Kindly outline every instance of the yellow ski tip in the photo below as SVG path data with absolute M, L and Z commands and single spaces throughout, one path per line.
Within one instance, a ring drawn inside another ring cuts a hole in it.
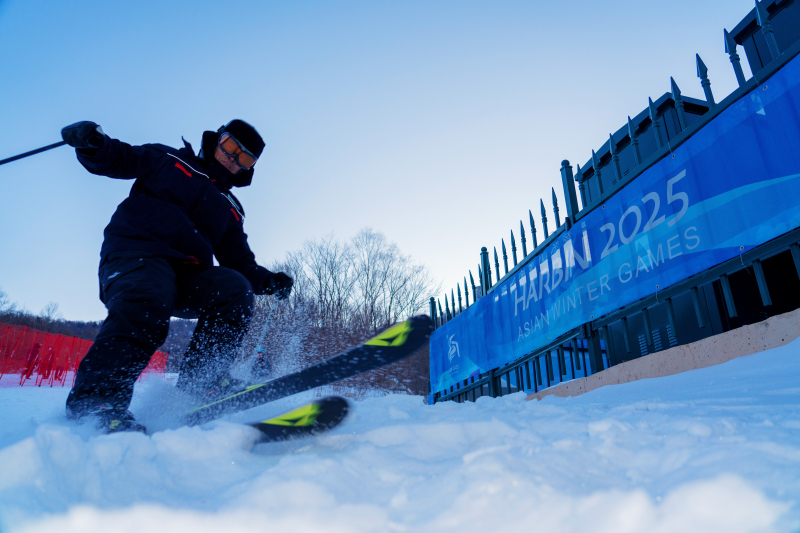
M 364 343 L 364 345 L 383 346 L 399 346 L 403 345 L 412 329 L 411 321 L 406 321 L 397 324 L 391 327 Z

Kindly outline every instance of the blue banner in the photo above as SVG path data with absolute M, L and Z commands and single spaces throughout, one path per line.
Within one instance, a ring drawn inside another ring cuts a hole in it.
M 476 373 L 503 366 L 542 347 L 565 332 L 712 267 L 800 226 L 800 55 L 763 84 L 741 98 L 684 143 L 555 240 L 544 251 L 461 314 L 434 332 L 430 340 L 431 384 L 433 392 L 442 391 Z

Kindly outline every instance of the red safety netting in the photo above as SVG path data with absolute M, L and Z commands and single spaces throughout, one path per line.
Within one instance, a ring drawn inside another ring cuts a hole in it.
M 40 386 L 44 384 L 51 386 L 55 384 L 65 385 L 67 381 L 73 385 L 76 368 L 94 342 L 83 339 L 40 331 L 29 327 L 0 323 L 0 386 L 16 385 L 21 386 L 29 385 Z M 166 368 L 167 354 L 158 350 L 138 379 L 142 380 L 146 375 L 159 374 L 163 376 Z

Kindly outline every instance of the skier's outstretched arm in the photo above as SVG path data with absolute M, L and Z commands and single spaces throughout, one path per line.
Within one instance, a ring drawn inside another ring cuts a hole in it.
M 120 179 L 134 179 L 143 177 L 150 173 L 151 162 L 148 149 L 143 146 L 133 146 L 115 139 L 108 137 L 96 123 L 89 121 L 82 121 L 66 127 L 62 129 L 62 137 L 66 143 L 75 148 L 78 160 L 90 173 Z

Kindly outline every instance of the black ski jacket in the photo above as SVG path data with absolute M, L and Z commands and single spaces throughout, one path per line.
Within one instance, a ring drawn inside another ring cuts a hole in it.
M 256 294 L 263 294 L 265 281 L 272 274 L 265 268 L 257 265 L 243 229 L 244 212 L 238 200 L 231 194 L 227 183 L 217 183 L 225 179 L 212 165 L 195 155 L 190 144 L 184 141 L 184 148 L 178 149 L 158 144 L 134 146 L 106 136 L 103 146 L 92 156 L 77 150 L 78 160 L 91 173 L 118 179 L 135 179 L 129 195 L 118 207 L 104 233 L 104 240 L 101 251 L 101 264 L 111 252 L 139 250 L 209 266 L 213 265 L 212 255 L 216 257 L 220 266 L 231 268 L 243 274 L 250 282 Z

